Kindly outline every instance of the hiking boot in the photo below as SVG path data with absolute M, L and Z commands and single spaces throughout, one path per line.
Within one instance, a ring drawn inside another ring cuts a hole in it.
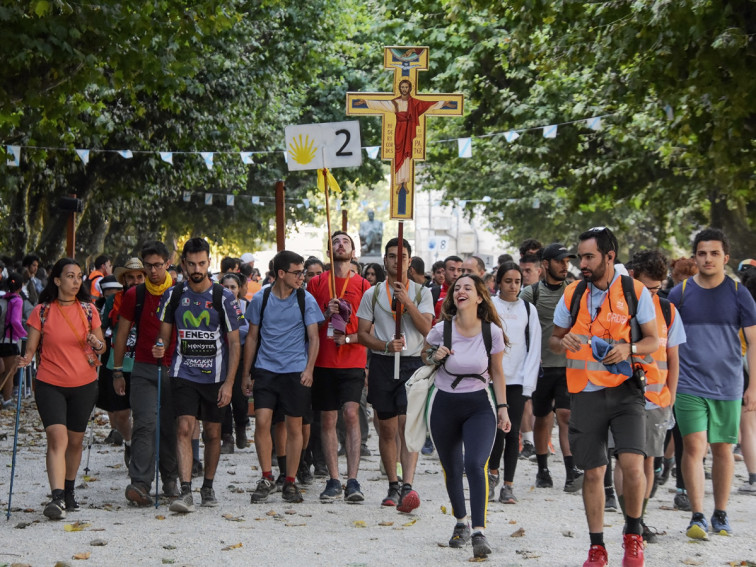
M 234 442 L 233 435 L 229 434 L 222 435 L 220 453 L 223 454 L 234 454 Z
M 519 458 L 525 460 L 529 459 L 536 454 L 534 444 L 528 441 L 524 441 L 523 444 L 522 449 L 519 454 Z
M 584 562 L 583 567 L 606 567 L 608 564 L 608 555 L 605 547 L 601 545 L 591 545 L 589 550 L 588 559 Z
M 81 509 L 75 497 L 75 493 L 72 491 L 64 493 L 64 497 L 65 507 L 67 512 L 78 511 Z
M 128 469 L 130 463 L 131 453 L 131 446 L 130 444 L 128 445 L 124 445 L 124 460 L 126 468 Z
M 634 534 L 625 534 L 623 537 L 623 547 L 625 550 L 622 563 L 622 567 L 644 567 L 645 563 L 644 558 L 644 548 L 642 535 Z
M 642 535 L 643 541 L 650 544 L 654 543 L 658 543 L 658 533 L 655 529 L 648 526 L 643 521 L 641 522 L 642 528 Z
M 553 481 L 551 477 L 550 473 L 548 469 L 544 469 L 537 473 L 536 480 L 535 484 L 536 488 L 553 488 Z
M 434 446 L 432 441 L 430 437 L 426 437 L 425 443 L 421 449 L 421 453 L 424 455 L 428 456 L 433 454 L 434 450 Z
M 299 503 L 303 502 L 303 497 L 298 487 L 293 483 L 289 482 L 285 482 L 281 492 L 282 492 L 282 497 L 284 501 L 292 503 Z
M 364 495 L 361 490 L 359 482 L 355 479 L 348 479 L 347 481 L 346 488 L 344 494 L 345 501 L 351 503 L 358 503 L 364 501 Z
M 400 501 L 401 497 L 400 490 L 398 486 L 389 485 L 387 496 L 382 500 L 381 505 L 388 507 L 394 507 L 398 505 Z
M 266 501 L 268 497 L 274 490 L 274 483 L 267 478 L 263 478 L 258 481 L 255 491 L 251 494 L 251 503 L 261 503 Z
M 102 443 L 106 444 L 110 444 L 115 446 L 119 446 L 123 444 L 123 438 L 121 434 L 116 429 L 112 429 Z
M 200 489 L 201 501 L 201 507 L 218 507 L 219 503 L 215 495 L 213 487 L 203 487 Z
M 311 473 L 309 465 L 304 462 L 300 462 L 297 473 L 297 478 L 302 485 L 311 485 L 313 482 L 313 474 Z
M 583 471 L 576 468 L 573 468 L 568 474 L 564 487 L 564 492 L 571 493 L 575 493 L 580 491 L 582 487 L 584 479 Z
M 313 476 L 316 478 L 324 478 L 329 477 L 329 472 L 327 466 L 323 463 L 317 463 L 314 465 Z
M 676 509 L 684 511 L 691 511 L 691 505 L 686 491 L 679 489 L 674 498 L 674 505 Z
M 715 511 L 711 518 L 711 524 L 712 532 L 719 535 L 728 536 L 732 536 L 732 529 L 727 516 L 727 513 L 723 511 Z
M 239 449 L 246 449 L 248 445 L 248 441 L 246 433 L 246 424 L 242 425 L 238 425 L 235 427 L 236 439 L 236 447 Z
M 184 513 L 189 513 L 195 511 L 192 493 L 190 492 L 186 492 L 176 499 L 170 504 L 169 509 L 171 512 Z
M 492 550 L 486 539 L 485 535 L 479 532 L 475 532 L 471 537 L 473 552 L 475 558 L 484 558 L 488 556 L 492 551 Z
M 285 482 L 285 474 L 281 473 L 277 478 L 274 484 L 273 492 L 281 492 L 283 488 L 283 486 Z
M 488 475 L 488 500 L 492 502 L 495 498 L 495 488 L 498 483 L 500 478 L 498 474 L 493 474 L 489 472 Z
M 133 482 L 126 487 L 125 496 L 127 500 L 137 506 L 142 507 L 150 506 L 155 503 L 149 493 L 149 486 L 143 483 Z
M 328 501 L 332 501 L 342 496 L 342 487 L 340 481 L 337 479 L 329 479 L 326 484 L 324 491 L 320 495 L 320 500 L 328 502 Z
M 58 520 L 66 518 L 66 506 L 63 498 L 58 498 L 50 501 L 45 507 L 43 513 L 46 518 L 53 520 Z
M 176 480 L 170 479 L 163 483 L 162 489 L 163 495 L 171 499 L 180 497 L 181 493 L 180 488 Z
M 397 506 L 397 511 L 404 513 L 411 513 L 412 511 L 420 506 L 420 499 L 418 494 L 409 484 L 405 484 L 402 488 L 400 500 Z
M 611 493 L 606 495 L 605 502 L 605 512 L 617 512 L 618 506 L 617 500 L 615 495 L 613 491 Z
M 195 478 L 199 477 L 203 475 L 203 465 L 201 461 L 197 460 L 193 460 L 192 471 L 192 477 Z
M 514 496 L 512 486 L 505 483 L 501 489 L 499 498 L 499 502 L 505 504 L 516 504 L 518 499 Z
M 701 514 L 699 519 L 692 519 L 687 529 L 686 534 L 689 538 L 693 539 L 704 540 L 708 540 L 708 525 L 704 517 Z
M 453 534 L 449 541 L 449 547 L 454 548 L 460 548 L 464 547 L 471 537 L 471 531 L 468 524 L 458 522 L 454 528 Z

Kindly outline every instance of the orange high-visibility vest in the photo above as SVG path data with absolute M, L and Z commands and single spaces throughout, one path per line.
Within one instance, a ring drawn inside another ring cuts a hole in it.
M 623 291 L 621 277 L 617 277 L 610 287 L 598 314 L 593 321 L 589 311 L 588 300 L 590 296 L 590 289 L 586 289 L 580 300 L 580 307 L 577 318 L 572 324 L 570 332 L 579 337 L 581 344 L 578 352 L 566 351 L 566 374 L 569 393 L 577 393 L 584 390 L 589 380 L 594 384 L 605 387 L 616 387 L 627 379 L 626 375 L 610 373 L 602 363 L 597 361 L 593 356 L 589 340 L 593 336 L 599 337 L 610 343 L 629 343 L 631 338 L 630 313 Z M 570 307 L 575 290 L 580 282 L 576 281 L 567 287 L 564 294 L 565 305 Z M 644 286 L 640 282 L 633 280 L 635 295 L 639 300 Z
M 667 361 L 667 343 L 669 330 L 662 310 L 658 295 L 653 295 L 658 333 L 660 341 L 658 350 L 652 354 L 636 358 L 642 365 L 646 375 L 646 382 L 645 395 L 648 400 L 660 407 L 669 407 L 671 400 L 671 393 L 667 385 L 668 368 Z M 676 309 L 671 304 L 670 327 L 674 321 L 677 313 Z

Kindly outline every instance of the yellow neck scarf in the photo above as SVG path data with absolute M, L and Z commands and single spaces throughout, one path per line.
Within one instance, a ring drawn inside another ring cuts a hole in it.
M 149 293 L 154 296 L 162 296 L 165 290 L 172 286 L 173 282 L 170 274 L 166 271 L 164 283 L 159 285 L 154 284 L 153 285 L 149 279 L 145 279 L 146 288 Z

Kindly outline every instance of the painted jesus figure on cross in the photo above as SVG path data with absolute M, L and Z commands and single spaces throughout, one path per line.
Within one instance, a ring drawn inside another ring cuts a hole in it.
M 416 93 L 417 72 L 428 68 L 428 47 L 386 47 L 384 58 L 384 68 L 394 70 L 394 93 L 347 93 L 347 115 L 383 115 L 382 158 L 392 160 L 391 218 L 403 220 L 413 218 L 414 189 L 414 160 L 425 159 L 425 115 L 461 116 L 463 99 L 462 94 L 448 94 L 432 95 Z

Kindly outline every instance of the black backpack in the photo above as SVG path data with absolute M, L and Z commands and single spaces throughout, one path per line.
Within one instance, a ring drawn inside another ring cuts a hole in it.
M 490 370 L 492 341 L 491 324 L 489 321 L 482 321 L 482 333 L 488 360 L 488 367 Z M 454 374 L 445 369 L 448 374 L 455 377 L 451 385 L 452 390 L 456 388 L 463 378 L 474 378 L 486 382 L 485 378 L 479 374 Z M 452 326 L 450 321 L 444 320 L 443 325 L 443 344 L 451 350 L 452 338 Z

